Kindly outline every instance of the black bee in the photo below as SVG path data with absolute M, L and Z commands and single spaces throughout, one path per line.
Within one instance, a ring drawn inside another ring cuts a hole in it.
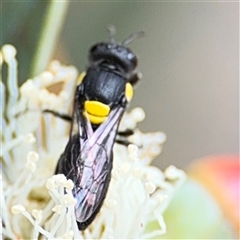
M 135 39 L 144 35 L 144 32 L 133 33 L 125 40 L 120 44 L 116 43 L 113 37 L 114 33 L 114 28 L 110 27 L 110 41 L 97 43 L 90 49 L 88 59 L 88 67 L 81 83 L 77 86 L 74 101 L 73 114 L 71 118 L 71 130 L 69 140 L 65 149 L 59 160 L 55 174 L 63 174 L 74 182 L 73 194 L 77 201 L 75 208 L 75 212 L 78 228 L 83 230 L 92 222 L 99 211 L 105 198 L 108 188 L 111 176 L 113 158 L 113 154 L 112 150 L 118 133 L 118 127 L 123 114 L 133 94 L 133 86 L 139 79 L 139 75 L 136 70 L 137 64 L 137 57 L 126 45 Z

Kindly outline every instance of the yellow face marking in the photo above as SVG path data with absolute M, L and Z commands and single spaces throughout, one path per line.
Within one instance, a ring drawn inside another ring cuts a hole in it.
M 125 95 L 128 102 L 132 99 L 133 95 L 133 88 L 131 84 L 130 83 L 126 83 L 125 90 Z
M 84 107 L 88 114 L 90 114 L 96 116 L 104 117 L 108 116 L 109 112 L 110 112 L 110 108 L 109 106 L 98 101 L 85 101 L 84 106 Z
M 86 74 L 86 72 L 82 72 L 78 77 L 77 81 L 77 85 L 81 84 L 82 81 Z

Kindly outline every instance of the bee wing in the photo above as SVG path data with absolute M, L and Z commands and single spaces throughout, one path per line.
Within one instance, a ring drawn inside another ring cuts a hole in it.
M 72 119 L 72 123 L 70 133 L 70 137 L 76 135 L 76 134 L 79 136 L 80 140 L 80 144 L 84 144 L 83 143 L 88 137 L 88 136 L 93 134 L 93 130 L 91 125 L 89 121 L 85 118 L 83 114 L 84 110 L 84 106 L 83 108 L 85 98 L 82 92 L 83 92 L 82 85 L 79 85 L 76 91 L 75 95 L 75 99 Z
M 81 172 L 81 177 L 75 186 L 73 193 L 77 201 L 75 206 L 75 210 L 76 218 L 78 222 L 84 222 L 93 216 L 95 216 L 99 210 L 105 197 L 109 182 L 112 166 L 112 150 L 120 120 L 125 109 L 121 107 L 119 107 L 114 110 L 112 110 L 108 118 L 104 123 L 100 125 L 98 129 L 85 141 L 81 151 L 80 159 L 78 159 L 79 166 L 78 167 L 78 171 Z
M 72 180 L 74 183 L 78 177 L 81 176 L 81 173 L 77 171 L 77 160 L 78 158 L 79 160 L 81 147 L 84 142 L 87 138 L 87 125 L 86 120 L 83 115 L 83 98 L 82 93 L 81 86 L 82 85 L 78 86 L 75 93 L 72 120 L 69 139 L 66 147 L 58 162 L 55 174 L 64 174 L 67 178 Z

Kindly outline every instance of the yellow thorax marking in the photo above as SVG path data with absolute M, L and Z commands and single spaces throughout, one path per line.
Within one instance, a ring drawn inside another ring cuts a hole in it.
M 108 115 L 110 111 L 110 107 L 109 106 L 98 101 L 92 101 L 86 100 L 88 101 L 85 101 L 84 107 L 87 112 L 92 115 L 99 116 L 103 117 Z
M 92 101 L 87 100 L 84 104 L 84 108 L 91 123 L 96 124 L 100 124 L 106 120 L 108 115 L 110 111 L 110 107 L 109 106 L 98 101 Z
M 85 112 L 86 117 L 87 117 L 92 124 L 97 124 L 97 125 L 102 123 L 108 118 L 106 117 L 101 117 L 88 114 Z
M 133 95 L 133 88 L 131 84 L 130 83 L 126 83 L 125 90 L 125 95 L 128 102 L 132 99 Z
M 85 77 L 86 73 L 87 72 L 83 72 L 78 76 L 77 81 L 77 85 L 81 84 L 84 77 Z

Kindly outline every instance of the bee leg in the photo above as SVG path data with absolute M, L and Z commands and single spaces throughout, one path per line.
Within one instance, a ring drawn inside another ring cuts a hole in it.
M 115 142 L 122 145 L 127 147 L 129 145 L 133 143 L 131 142 L 126 139 L 116 139 Z
M 127 129 L 123 131 L 119 131 L 118 134 L 119 136 L 124 137 L 128 137 L 134 134 L 134 130 L 130 129 Z
M 117 133 L 117 137 L 115 141 L 117 143 L 127 147 L 128 145 L 132 144 L 137 145 L 138 148 L 142 148 L 143 146 L 127 140 L 127 137 L 129 137 L 134 134 L 134 130 L 130 129 L 127 129 L 123 131 L 120 131 Z
M 127 146 L 130 144 L 134 144 L 133 143 L 127 140 L 127 136 L 128 137 L 134 134 L 134 130 L 130 129 L 127 129 L 123 131 L 119 131 L 117 134 L 117 137 L 115 141 L 117 143 L 122 145 Z
M 72 121 L 72 117 L 70 115 L 61 113 L 51 110 L 46 109 L 46 110 L 41 111 L 44 113 L 49 113 L 55 116 L 56 117 L 58 117 L 62 119 L 63 120 L 70 122 Z

